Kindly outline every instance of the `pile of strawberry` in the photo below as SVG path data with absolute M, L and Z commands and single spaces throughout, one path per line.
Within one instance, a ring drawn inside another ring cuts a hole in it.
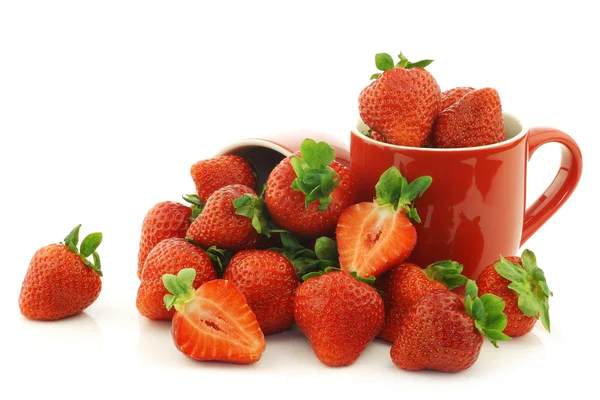
M 190 205 L 169 201 L 160 202 L 148 211 L 142 223 L 137 272 L 140 282 L 135 303 L 140 314 L 152 320 L 171 320 L 175 347 L 190 358 L 245 364 L 258 361 L 266 348 L 265 336 L 297 326 L 306 336 L 319 360 L 329 366 L 351 365 L 375 337 L 392 343 L 390 357 L 398 367 L 408 370 L 429 369 L 452 372 L 466 370 L 477 360 L 485 337 L 493 344 L 530 332 L 538 319 L 550 330 L 548 305 L 551 294 L 533 253 L 526 249 L 521 256 L 502 257 L 483 270 L 475 282 L 464 277 L 461 263 L 445 259 L 423 268 L 407 261 L 418 240 L 414 224 L 421 221 L 414 202 L 435 182 L 427 175 L 410 182 L 394 166 L 383 172 L 375 188 L 376 196 L 372 202 L 357 202 L 357 183 L 349 169 L 336 161 L 335 150 L 326 143 L 305 139 L 297 153 L 285 158 L 270 172 L 264 188 L 258 188 L 255 170 L 246 159 L 231 154 L 200 161 L 190 168 L 197 193 L 183 197 Z M 430 74 L 423 69 L 430 61 L 411 64 L 403 56 L 396 67 L 388 55 L 378 55 L 377 64 L 384 72 L 360 94 L 360 115 L 372 130 L 368 134 L 390 143 L 411 146 L 474 146 L 505 140 L 499 99 L 493 89 L 458 88 L 442 94 Z M 38 320 L 55 320 L 80 313 L 97 299 L 101 289 L 101 265 L 97 249 L 103 237 L 100 233 L 89 234 L 79 245 L 79 225 L 60 243 L 43 247 L 33 256 L 21 288 L 19 307 L 25 317 Z M 453 291 L 465 285 L 464 296 Z
M 471 87 L 457 87 L 442 92 L 435 78 L 425 69 L 433 60 L 422 60 L 413 64 L 400 52 L 399 62 L 395 64 L 390 54 L 380 53 L 375 56 L 376 67 L 382 72 L 371 76 L 375 81 L 363 89 L 359 97 L 359 110 L 362 120 L 370 128 L 361 132 L 373 139 L 390 144 L 417 147 L 458 148 L 481 146 L 500 142 L 506 139 L 506 132 L 504 128 L 501 103 L 498 92 L 492 88 L 475 89 Z

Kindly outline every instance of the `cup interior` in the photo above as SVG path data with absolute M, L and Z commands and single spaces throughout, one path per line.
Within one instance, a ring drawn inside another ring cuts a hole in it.
M 260 190 L 266 182 L 270 173 L 279 162 L 292 153 L 288 150 L 276 144 L 266 140 L 256 139 L 245 139 L 237 142 L 229 147 L 223 149 L 215 156 L 230 154 L 237 155 L 249 161 L 255 169 L 257 176 L 258 189 Z
M 503 115 L 504 126 L 507 134 L 507 139 L 501 142 L 484 146 L 464 148 L 421 148 L 425 151 L 469 151 L 496 146 L 502 146 L 525 135 L 528 129 L 525 129 L 521 121 L 515 116 L 509 113 L 504 112 Z M 361 133 L 369 130 L 369 127 L 359 118 L 353 131 L 353 133 L 363 137 L 366 140 L 386 146 L 389 146 L 393 148 L 407 147 L 379 142 L 366 136 Z M 411 147 L 413 150 L 418 148 Z

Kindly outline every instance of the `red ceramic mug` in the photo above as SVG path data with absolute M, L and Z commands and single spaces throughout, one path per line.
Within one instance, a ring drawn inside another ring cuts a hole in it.
M 417 244 L 409 260 L 424 267 L 436 261 L 450 259 L 457 261 L 464 265 L 463 273 L 474 280 L 481 270 L 502 255 L 515 255 L 524 242 L 544 224 L 565 202 L 577 186 L 582 171 L 582 157 L 578 145 L 567 134 L 552 128 L 537 128 L 525 129 L 515 117 L 505 114 L 504 119 L 508 139 L 500 143 L 479 147 L 455 149 L 420 148 L 391 145 L 378 142 L 359 133 L 367 127 L 360 122 L 351 132 L 351 169 L 358 181 L 361 200 L 370 201 L 374 198 L 376 184 L 381 174 L 391 166 L 396 166 L 409 181 L 423 175 L 430 175 L 433 179 L 431 186 L 415 204 L 421 218 L 421 224 L 415 223 L 418 235 Z M 528 161 L 537 148 L 548 142 L 556 142 L 563 145 L 561 165 L 556 177 L 542 196 L 526 209 L 526 182 Z

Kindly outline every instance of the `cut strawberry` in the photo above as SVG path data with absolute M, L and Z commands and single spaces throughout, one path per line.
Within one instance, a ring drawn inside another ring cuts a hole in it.
M 420 223 L 419 215 L 412 204 L 415 199 L 421 196 L 431 183 L 432 179 L 428 176 L 422 176 L 409 184 L 396 167 L 392 167 L 383 173 L 376 187 L 377 198 L 372 202 L 364 202 L 348 207 L 340 216 L 336 230 L 340 267 L 347 272 L 354 272 L 361 277 L 377 276 L 405 260 L 410 254 L 416 243 L 417 237 L 416 231 L 410 219 Z
M 248 305 L 242 293 L 230 281 L 219 279 L 207 282 L 194 291 L 192 287 L 196 272 L 194 269 L 187 268 L 180 271 L 177 276 L 169 274 L 163 276 L 164 285 L 172 294 L 165 295 L 164 301 L 167 309 L 175 306 L 176 312 L 172 322 L 172 334 L 176 347 L 187 356 L 196 360 L 207 360 L 222 361 L 240 364 L 249 364 L 259 360 L 266 346 L 265 340 L 255 315 Z

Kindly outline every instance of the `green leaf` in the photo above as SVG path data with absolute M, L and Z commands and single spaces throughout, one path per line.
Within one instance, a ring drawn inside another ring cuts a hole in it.
M 482 333 L 488 338 L 493 345 L 497 348 L 497 341 L 507 341 L 512 339 L 511 337 L 505 334 L 500 331 L 493 329 L 484 328 Z
M 538 301 L 534 295 L 530 293 L 524 293 L 519 295 L 518 300 L 518 304 L 519 308 L 523 313 L 526 317 L 538 316 L 539 312 L 539 305 Z
M 385 53 L 379 53 L 375 55 L 375 63 L 378 70 L 382 71 L 386 71 L 394 68 L 395 67 L 393 59 L 389 54 Z
M 174 295 L 176 295 L 180 294 L 180 287 L 177 281 L 177 277 L 175 275 L 171 274 L 164 274 L 162 277 L 163 284 L 168 291 Z
M 488 312 L 486 320 L 486 326 L 491 329 L 495 329 L 501 331 L 502 331 L 506 328 L 508 320 L 507 315 L 500 311 L 495 312 Z
M 547 303 L 543 303 L 540 307 L 540 318 L 545 329 L 549 332 L 550 332 L 550 324 L 549 307 Z
M 175 302 L 176 298 L 177 297 L 171 294 L 167 294 L 165 295 L 164 295 L 163 299 L 165 306 L 168 311 L 172 308 Z
M 524 270 L 528 273 L 533 275 L 534 271 L 537 267 L 537 261 L 535 255 L 531 250 L 526 249 L 522 252 L 521 257 L 521 261 L 523 265 Z
M 182 196 L 183 200 L 193 205 L 198 206 L 203 208 L 204 205 L 202 201 L 198 195 L 196 194 L 188 194 Z
M 545 282 L 546 280 L 545 274 L 544 274 L 543 270 L 538 267 L 537 267 L 533 270 L 533 274 L 534 279 L 540 282 Z
M 379 180 L 375 187 L 377 201 L 380 205 L 391 204 L 396 208 L 397 203 L 400 198 L 402 181 L 401 180 L 402 176 L 399 170 L 395 167 L 390 167 L 381 175 Z
M 191 287 L 192 287 L 196 276 L 196 270 L 193 268 L 184 268 L 178 272 L 177 279 L 181 287 L 187 290 Z
M 304 170 L 309 168 L 307 164 L 300 158 L 296 156 L 294 156 L 290 159 L 290 163 L 295 173 L 298 178 L 302 179 L 304 174 Z
M 213 245 L 209 247 L 206 251 L 210 258 L 212 263 L 216 270 L 219 277 L 223 277 L 222 276 L 233 255 L 233 252 L 225 249 L 220 249 Z
M 451 290 L 464 285 L 468 279 L 465 276 L 461 274 L 463 267 L 460 263 L 450 260 L 443 260 L 432 264 L 425 268 L 424 272 L 429 279 L 441 282 L 443 283 Z
M 322 260 L 333 261 L 337 262 L 338 258 L 339 258 L 336 241 L 328 237 L 321 237 L 316 240 L 315 245 L 315 253 L 318 259 Z
M 96 232 L 88 235 L 84 238 L 81 244 L 80 249 L 80 253 L 83 257 L 87 258 L 94 252 L 95 252 L 98 247 L 102 241 L 102 233 Z
M 541 289 L 546 297 L 550 297 L 552 296 L 552 292 L 550 291 L 548 286 L 546 282 L 544 281 L 540 281 L 538 284 Z
M 488 313 L 495 313 L 503 311 L 505 307 L 505 302 L 499 297 L 489 293 L 485 293 L 480 298 L 485 308 Z
M 305 206 L 308 211 L 309 207 L 309 204 L 313 201 L 315 201 L 321 198 L 322 193 L 320 189 L 320 186 L 316 186 L 305 198 Z
M 495 269 L 498 274 L 512 282 L 517 282 L 524 283 L 527 281 L 526 277 L 527 273 L 521 266 L 515 263 L 511 262 L 502 256 L 500 256 L 500 260 L 493 265 Z
M 473 311 L 473 316 L 478 320 L 484 320 L 486 315 L 486 311 L 483 303 L 480 298 L 475 298 L 473 302 L 472 313 Z
M 403 190 L 401 194 L 401 198 L 406 199 L 411 202 L 417 198 L 422 196 L 422 195 L 430 186 L 432 182 L 432 176 L 421 176 L 414 180 Z
M 98 274 L 99 276 L 103 276 L 103 274 L 101 270 L 101 263 L 99 254 L 95 251 L 92 254 L 94 262 L 93 260 L 93 262 L 95 267 L 94 269 Z
M 468 279 L 466 284 L 465 291 L 466 296 L 472 297 L 473 298 L 477 297 L 478 293 L 478 288 L 474 280 Z
M 414 63 L 410 62 L 405 66 L 406 69 L 417 68 L 424 68 L 431 64 L 434 60 L 431 60 L 427 59 L 425 60 L 421 60 Z
M 64 244 L 70 249 L 72 248 L 71 245 L 75 246 L 75 249 L 79 242 L 79 232 L 82 225 L 80 224 L 79 224 L 66 236 L 64 240 Z M 74 252 L 77 253 L 77 251 Z
M 300 244 L 297 238 L 289 232 L 285 231 L 287 232 L 281 232 L 280 235 L 281 240 L 285 250 L 291 254 L 295 253 L 300 250 L 304 250 L 305 248 L 301 245 Z
M 378 78 L 381 74 L 382 73 L 374 73 L 376 74 L 372 74 L 370 78 L 370 80 L 373 80 Z
M 330 165 L 335 159 L 335 150 L 325 142 L 315 142 L 313 139 L 307 138 L 302 143 L 300 147 L 300 151 L 303 160 L 307 163 L 310 168 L 321 169 Z
M 76 254 L 79 254 L 79 252 L 76 246 L 71 242 L 69 242 L 67 246 L 69 250 L 70 251 Z
M 317 208 L 318 210 L 323 212 L 326 211 L 329 206 L 332 202 L 333 200 L 332 196 L 325 196 L 327 197 L 323 197 L 319 198 L 319 202 L 320 204 Z

